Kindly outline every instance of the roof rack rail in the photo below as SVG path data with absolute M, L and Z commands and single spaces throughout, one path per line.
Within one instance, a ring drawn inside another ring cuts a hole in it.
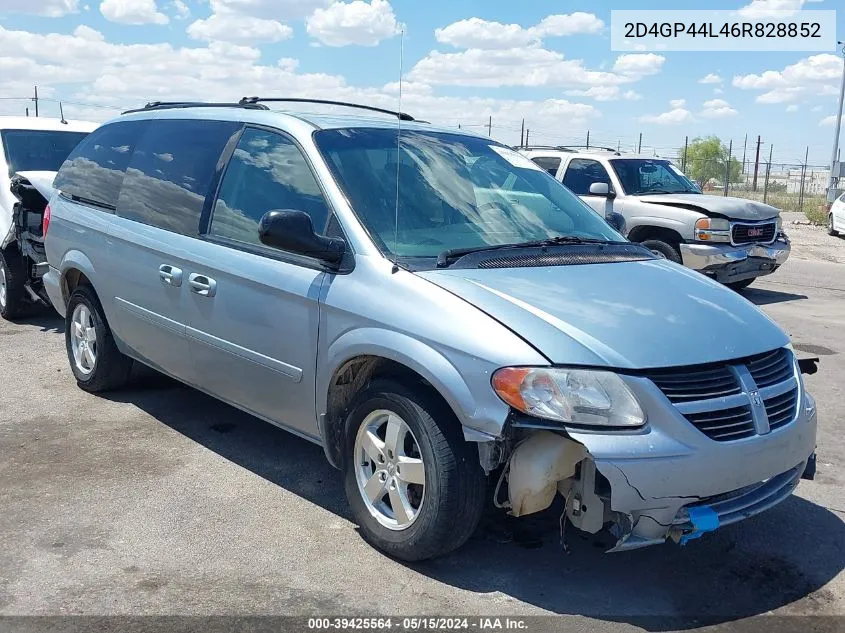
M 546 149 L 574 153 L 583 150 L 591 150 L 612 152 L 617 155 L 621 155 L 620 151 L 614 148 L 595 145 L 562 145 L 558 146 L 548 145 L 520 145 L 515 147 L 515 149 L 525 150 L 538 149 Z
M 566 147 L 576 151 L 583 149 L 590 150 L 599 150 L 604 151 L 611 152 L 618 155 L 621 155 L 619 150 L 615 148 L 605 146 L 595 145 L 567 145 Z
M 529 145 L 519 145 L 515 146 L 515 149 L 547 149 L 561 151 L 575 151 L 565 146 L 545 145 L 538 145 L 533 144 Z
M 255 109 L 266 110 L 269 108 L 260 104 L 254 103 L 247 104 L 241 103 L 213 102 L 192 102 L 186 101 L 182 102 L 178 101 L 173 102 L 155 101 L 148 103 L 141 108 L 137 108 L 124 111 L 122 114 L 127 114 L 152 110 L 171 109 L 210 107 L 222 107 Z
M 302 98 L 273 98 L 251 97 L 243 97 L 239 103 L 244 106 L 257 105 L 263 102 L 311 103 L 325 105 L 330 105 L 361 109 L 395 116 L 402 121 L 415 121 L 414 117 L 406 113 L 402 112 L 394 111 L 372 106 L 340 101 Z

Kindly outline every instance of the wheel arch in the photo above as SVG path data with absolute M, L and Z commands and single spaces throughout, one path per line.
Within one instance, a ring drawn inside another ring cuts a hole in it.
M 72 250 L 67 253 L 63 259 L 60 269 L 61 272 L 60 285 L 63 301 L 66 308 L 72 292 L 80 285 L 85 284 L 95 288 L 94 283 L 95 274 L 94 267 L 89 258 L 83 252 L 76 250 Z
M 349 406 L 360 391 L 376 378 L 385 377 L 429 390 L 442 399 L 465 428 L 469 417 L 465 412 L 475 412 L 476 403 L 468 386 L 454 365 L 438 351 L 423 342 L 400 333 L 368 328 L 347 332 L 328 348 L 325 361 L 320 363 L 327 369 L 318 377 L 317 400 L 319 429 L 328 461 L 335 467 L 341 467 L 344 426 Z
M 628 239 L 634 242 L 642 242 L 649 239 L 657 239 L 672 244 L 681 244 L 685 241 L 681 234 L 676 230 L 668 227 L 649 224 L 644 224 L 633 227 L 628 234 Z

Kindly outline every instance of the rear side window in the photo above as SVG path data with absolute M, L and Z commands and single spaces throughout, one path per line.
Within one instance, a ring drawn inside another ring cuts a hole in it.
M 561 158 L 557 157 L 534 157 L 532 161 L 553 176 L 556 176 L 559 167 L 561 163 Z
M 80 141 L 86 137 L 87 133 L 77 132 L 42 130 L 16 130 L 0 130 L 0 136 L 9 168 L 10 175 L 17 171 L 56 171 Z
M 151 121 L 146 133 L 137 146 L 128 167 L 117 206 L 117 214 L 121 217 L 185 235 L 197 235 L 203 206 L 210 189 L 220 157 L 228 141 L 241 128 L 238 122 L 198 120 L 164 120 Z
M 126 121 L 111 124 L 101 127 L 89 134 L 70 154 L 60 168 L 54 183 L 55 188 L 67 195 L 83 203 L 92 204 L 111 210 L 115 209 L 127 166 L 137 143 L 147 125 L 147 121 Z
M 290 140 L 280 134 L 260 129 L 247 128 L 241 138 L 224 175 L 214 209 L 210 231 L 213 235 L 252 244 L 259 244 L 259 221 L 267 211 L 286 209 L 303 211 L 310 215 L 316 232 L 322 234 L 326 229 L 329 211 L 319 186 L 307 162 L 297 146 Z

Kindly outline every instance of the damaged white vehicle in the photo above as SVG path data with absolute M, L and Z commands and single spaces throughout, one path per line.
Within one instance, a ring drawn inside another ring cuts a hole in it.
M 402 114 L 393 119 L 271 112 L 256 98 L 236 104 L 153 103 L 105 124 L 79 145 L 57 175 L 46 242 L 49 267 L 43 281 L 54 306 L 67 317 L 66 339 L 69 364 L 81 389 L 99 391 L 123 386 L 137 360 L 323 446 L 329 461 L 342 470 L 352 514 L 366 540 L 398 559 L 417 560 L 439 556 L 465 543 L 492 502 L 519 517 L 545 510 L 556 502 L 566 521 L 589 533 L 610 532 L 616 551 L 693 537 L 770 508 L 790 495 L 803 474 L 812 476 L 817 414 L 786 334 L 750 302 L 714 281 L 628 241 L 575 195 L 524 156 L 488 138 L 435 128 Z
M 51 305 L 40 281 L 47 267 L 43 243 L 43 216 L 47 201 L 52 194 L 52 182 L 59 167 L 74 148 L 97 124 L 39 117 L 14 117 L 0 116 L 0 317 L 11 319 L 22 316 L 32 304 Z

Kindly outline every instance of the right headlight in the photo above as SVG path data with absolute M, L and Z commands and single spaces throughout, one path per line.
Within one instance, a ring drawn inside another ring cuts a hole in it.
M 611 427 L 637 427 L 645 424 L 645 415 L 634 395 L 623 381 L 615 373 L 604 371 L 558 368 L 508 367 L 496 371 L 492 378 L 492 386 L 501 399 L 515 409 L 532 416 L 577 425 Z
M 731 242 L 730 229 L 730 224 L 728 220 L 723 218 L 710 218 L 707 217 L 696 220 L 694 235 L 695 239 L 699 241 L 716 242 Z

